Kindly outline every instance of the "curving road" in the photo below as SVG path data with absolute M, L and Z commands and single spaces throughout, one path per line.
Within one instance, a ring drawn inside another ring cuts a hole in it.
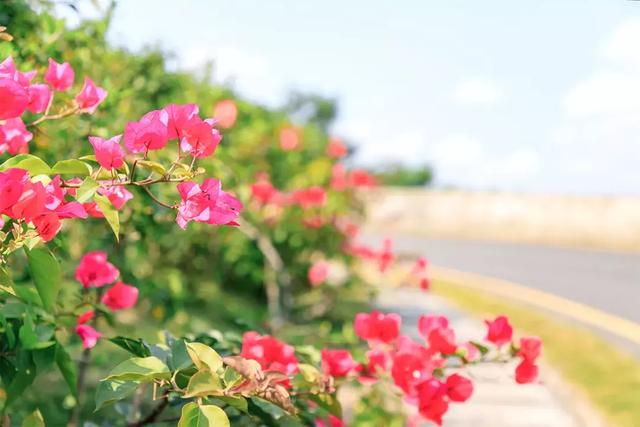
M 625 254 L 511 243 L 482 241 L 427 238 L 403 235 L 394 237 L 395 252 L 408 252 L 424 254 L 433 264 L 458 270 L 507 280 L 582 303 L 635 322 L 640 323 L 640 254 Z M 372 244 L 378 244 L 380 236 L 367 236 L 366 241 Z

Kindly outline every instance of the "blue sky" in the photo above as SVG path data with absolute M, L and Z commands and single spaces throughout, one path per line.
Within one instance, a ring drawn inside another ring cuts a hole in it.
M 357 163 L 372 165 L 392 160 L 411 164 L 430 163 L 435 165 L 438 185 L 480 189 L 593 194 L 640 194 L 640 2 L 617 0 L 464 1 L 460 0 L 351 1 L 249 0 L 133 0 L 119 2 L 110 36 L 114 43 L 135 50 L 154 43 L 177 54 L 176 66 L 195 70 L 207 60 L 216 60 L 216 81 L 231 84 L 249 98 L 276 106 L 292 88 L 337 97 L 341 114 L 333 132 L 359 144 Z

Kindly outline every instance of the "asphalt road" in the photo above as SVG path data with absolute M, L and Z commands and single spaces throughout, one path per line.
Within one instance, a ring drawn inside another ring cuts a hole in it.
M 481 241 L 427 238 L 406 236 L 395 236 L 394 241 L 395 251 L 420 253 L 426 256 L 433 264 L 466 272 L 475 273 L 507 280 L 582 303 L 635 322 L 640 323 L 640 255 L 603 252 L 524 244 Z M 366 241 L 372 244 L 381 240 L 378 236 L 367 236 Z

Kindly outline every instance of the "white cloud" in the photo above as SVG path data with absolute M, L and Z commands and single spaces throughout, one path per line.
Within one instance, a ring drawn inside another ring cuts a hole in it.
M 606 41 L 601 50 L 604 57 L 613 62 L 621 63 L 627 66 L 631 65 L 640 66 L 640 50 L 636 41 L 640 40 L 640 18 L 634 18 L 623 22 Z
M 640 189 L 640 136 L 640 53 L 636 43 L 640 36 L 640 18 L 623 21 L 604 42 L 599 52 L 599 60 L 594 71 L 570 89 L 564 99 L 565 120 L 550 134 L 557 158 L 563 160 L 556 165 L 564 179 L 582 183 L 584 187 L 603 193 L 638 193 Z
M 565 99 L 565 109 L 569 116 L 576 117 L 582 117 L 598 115 L 610 115 L 630 113 L 636 114 L 640 112 L 640 75 L 629 71 L 612 71 L 605 68 L 597 71 L 592 75 L 579 83 L 569 91 Z
M 432 161 L 435 166 L 436 178 L 439 184 L 481 189 L 496 188 L 516 190 L 530 182 L 540 172 L 541 166 L 540 154 L 528 147 L 516 147 L 510 151 L 495 153 L 490 151 L 478 140 L 470 136 L 462 134 L 452 134 L 435 144 L 432 155 Z
M 503 95 L 496 83 L 488 80 L 477 78 L 462 81 L 454 90 L 453 95 L 453 101 L 459 105 L 471 107 L 491 107 L 496 105 L 502 100 Z

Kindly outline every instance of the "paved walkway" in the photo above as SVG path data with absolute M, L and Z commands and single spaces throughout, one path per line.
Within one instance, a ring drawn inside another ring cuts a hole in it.
M 487 365 L 471 366 L 469 373 L 474 379 L 475 385 L 474 395 L 467 403 L 452 405 L 444 420 L 444 427 L 587 427 L 601 426 L 600 422 L 590 415 L 587 421 L 574 415 L 574 411 L 567 408 L 569 402 L 556 390 L 544 384 L 519 385 L 515 383 L 513 376 L 515 365 Z M 445 300 L 432 294 L 409 288 L 383 290 L 379 296 L 377 305 L 381 310 L 397 312 L 403 317 L 403 333 L 419 338 L 416 327 L 418 316 L 429 313 L 447 315 L 460 340 L 477 339 L 484 337 L 486 330 L 482 323 L 455 309 Z M 542 367 L 543 382 L 549 376 Z M 570 407 L 575 408 L 576 402 L 572 401 Z

